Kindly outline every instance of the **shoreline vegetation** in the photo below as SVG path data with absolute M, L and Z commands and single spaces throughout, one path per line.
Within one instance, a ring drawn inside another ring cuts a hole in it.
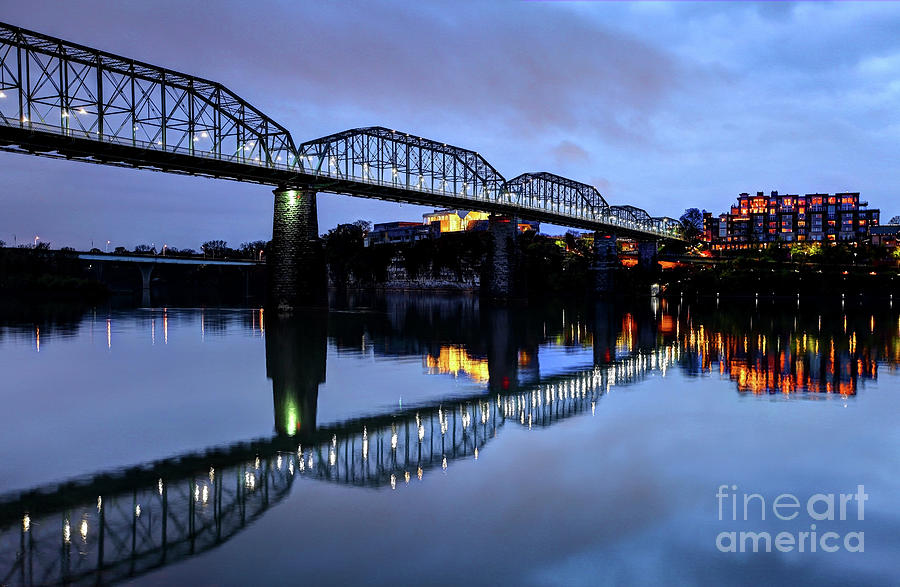
M 840 244 L 781 244 L 762 249 L 746 249 L 735 254 L 712 256 L 700 246 L 661 246 L 658 265 L 653 269 L 639 268 L 633 253 L 622 251 L 615 277 L 617 296 L 648 296 L 654 286 L 665 296 L 739 298 L 849 298 L 853 297 L 890 298 L 900 293 L 899 251 L 870 245 Z M 368 223 L 360 221 L 333 228 L 322 237 L 323 255 L 328 266 L 330 287 L 337 290 L 404 290 L 451 291 L 475 293 L 489 247 L 487 232 L 460 232 L 410 243 L 364 246 Z M 88 263 L 77 258 L 73 249 L 54 250 L 43 242 L 34 247 L 0 248 L 0 298 L 8 300 L 102 302 L 134 286 L 112 287 L 99 279 Z M 592 239 L 570 232 L 558 238 L 528 231 L 518 236 L 519 266 L 528 300 L 591 296 L 592 286 Z M 264 240 L 245 243 L 238 249 L 229 249 L 224 241 L 207 241 L 202 249 L 207 258 L 261 260 L 269 246 Z M 160 256 L 154 248 L 142 245 L 131 252 L 118 247 L 114 254 Z M 217 287 L 215 274 L 191 284 L 197 290 Z M 166 249 L 165 256 L 179 256 L 197 252 Z M 404 277 L 403 288 L 391 280 L 399 271 Z M 171 273 L 168 288 L 185 278 Z

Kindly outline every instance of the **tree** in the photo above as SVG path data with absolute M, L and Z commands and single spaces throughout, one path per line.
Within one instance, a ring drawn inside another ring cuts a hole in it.
M 372 223 L 365 220 L 359 219 L 351 224 L 361 230 L 364 236 L 370 232 L 372 228 Z
M 6 242 L 2 240 L 0 240 L 0 248 L 2 248 L 6 246 Z
M 889 224 L 896 225 L 896 224 L 900 224 L 900 215 L 895 215 L 890 219 Z
M 114 254 L 123 255 L 127 254 L 128 252 L 124 246 L 116 246 L 114 250 Z
M 703 213 L 697 208 L 689 208 L 681 215 L 680 220 L 684 228 L 684 237 L 691 243 L 698 241 L 703 233 Z
M 227 250 L 227 242 L 223 240 L 213 240 L 202 243 L 201 248 L 206 256 L 217 257 L 224 256 Z
M 245 242 L 240 245 L 239 252 L 242 258 L 254 259 L 258 259 L 261 251 L 266 251 L 268 246 L 268 242 L 264 240 L 257 240 L 253 241 Z
M 329 265 L 336 284 L 346 284 L 351 273 L 359 277 L 354 270 L 363 250 L 365 234 L 364 228 L 368 223 L 362 220 L 352 223 L 340 224 L 323 235 L 326 261 Z
M 138 245 L 134 248 L 134 252 L 140 254 L 155 254 L 156 250 L 154 246 L 149 245 L 145 244 L 140 244 L 142 245 Z

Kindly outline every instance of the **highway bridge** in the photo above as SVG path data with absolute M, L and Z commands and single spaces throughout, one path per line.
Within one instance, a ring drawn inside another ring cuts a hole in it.
M 258 183 L 275 187 L 272 252 L 269 256 L 272 304 L 282 310 L 323 303 L 326 280 L 318 242 L 315 194 L 323 192 L 492 213 L 492 274 L 482 287 L 490 298 L 516 297 L 515 217 L 595 231 L 596 290 L 608 292 L 616 236 L 639 240 L 644 258 L 652 260 L 658 242 L 681 239 L 681 224 L 675 219 L 654 216 L 632 205 L 611 205 L 594 186 L 544 171 L 506 178 L 477 151 L 383 127 L 356 128 L 297 144 L 288 130 L 222 84 L 0 22 L 0 150 L 80 161 Z

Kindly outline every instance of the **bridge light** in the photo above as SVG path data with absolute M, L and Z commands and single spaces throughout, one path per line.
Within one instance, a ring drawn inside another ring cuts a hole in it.
M 67 111 L 65 110 L 63 110 L 61 115 L 63 118 L 67 118 L 69 115 Z
M 87 112 L 82 106 L 78 111 L 79 114 L 83 115 L 87 114 Z
M 30 529 L 31 520 L 29 515 L 25 514 L 23 518 L 23 531 L 27 533 Z
M 204 130 L 201 134 L 201 137 L 204 138 L 208 138 L 208 133 L 205 131 Z
M 64 524 L 63 531 L 63 537 L 66 544 L 70 543 L 71 535 L 71 530 L 69 520 L 67 519 Z
M 88 523 L 86 519 L 81 520 L 80 529 L 80 533 L 82 540 L 82 541 L 86 541 L 87 536 L 88 532 Z
M 142 511 L 140 503 L 135 506 L 135 517 L 140 517 Z
M 27 122 L 29 121 L 27 117 L 25 116 L 22 117 L 22 122 Z
M 6 98 L 7 96 L 5 92 L 1 91 L 0 92 L 0 99 Z

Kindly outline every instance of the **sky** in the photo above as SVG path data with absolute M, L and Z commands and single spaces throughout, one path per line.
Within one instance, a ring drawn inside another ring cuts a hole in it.
M 385 126 L 478 151 L 508 179 L 524 172 L 547 171 L 595 185 L 611 204 L 634 204 L 657 216 L 679 216 L 688 206 L 724 213 L 739 193 L 776 190 L 786 193 L 857 191 L 887 219 L 900 213 L 899 180 L 894 163 L 900 154 L 900 3 L 886 2 L 529 2 L 506 0 L 367 1 L 143 2 L 132 1 L 0 2 L 1 21 L 220 82 L 289 129 L 296 144 L 356 126 Z M 273 201 L 270 187 L 0 153 L 0 241 L 31 242 L 35 235 L 55 247 L 132 246 L 143 243 L 195 248 L 208 239 L 224 239 L 233 247 L 244 241 L 271 238 Z M 320 233 L 340 222 L 418 220 L 428 208 L 324 194 L 317 199 Z

